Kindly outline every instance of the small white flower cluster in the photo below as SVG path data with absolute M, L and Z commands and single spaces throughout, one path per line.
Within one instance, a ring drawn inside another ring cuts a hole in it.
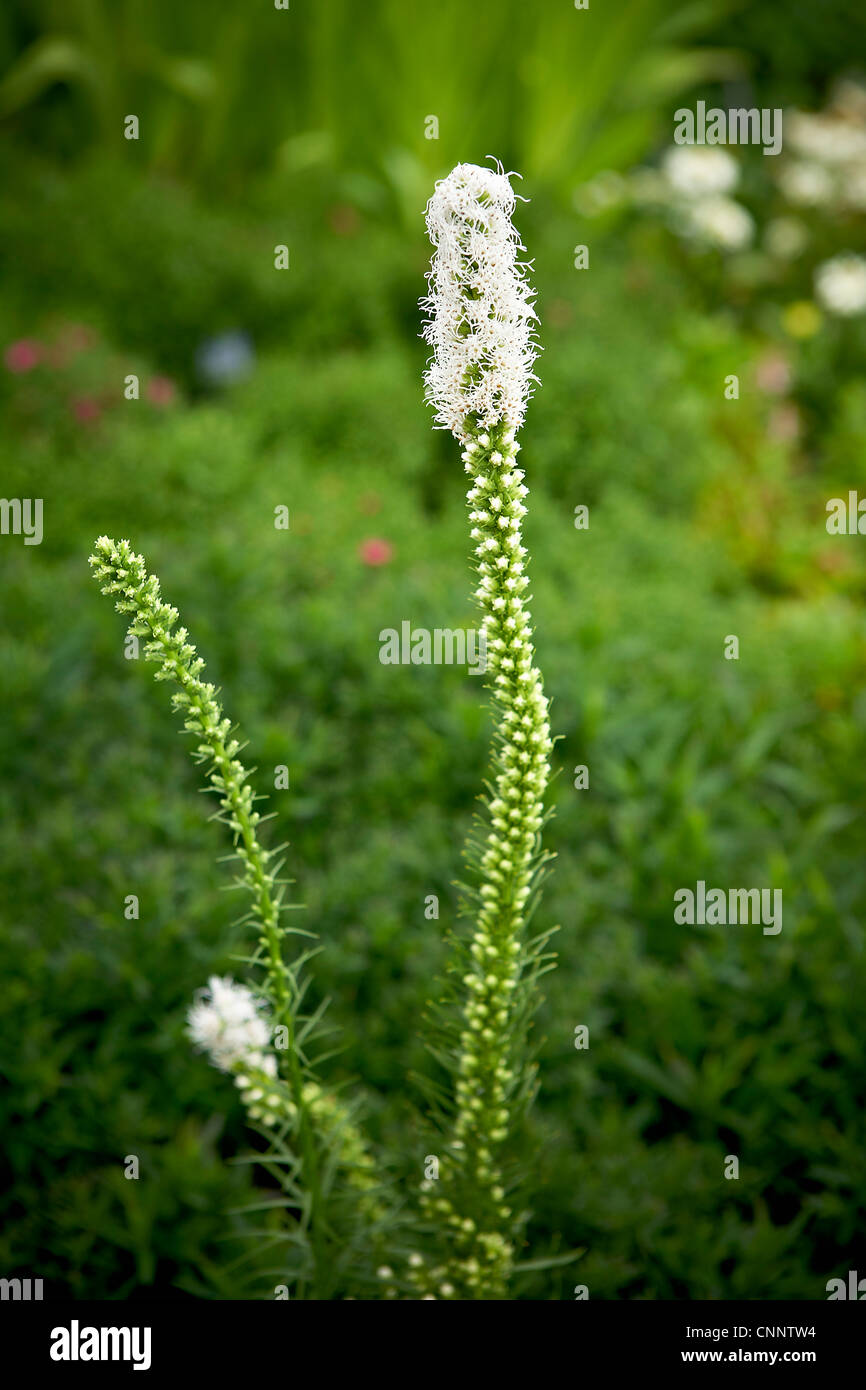
M 212 976 L 188 1012 L 188 1033 L 196 1046 L 207 1052 L 213 1065 L 225 1072 L 232 1073 L 250 1119 L 272 1127 L 282 1118 L 291 1118 L 294 1109 L 278 1083 L 276 1058 L 271 1048 L 270 1030 L 259 1001 L 249 988 L 227 977 Z
M 454 1285 L 448 1281 L 446 1266 L 440 1266 L 431 1270 L 426 1269 L 424 1257 L 418 1252 L 411 1252 L 408 1257 L 408 1278 L 418 1291 L 422 1301 L 446 1300 L 454 1297 L 456 1292 Z M 377 1278 L 385 1284 L 384 1294 L 386 1299 L 396 1299 L 398 1295 L 394 1272 L 390 1266 L 384 1265 L 376 1269 Z
M 427 400 L 435 407 L 437 425 L 449 429 L 462 443 L 468 440 L 472 427 L 504 423 L 514 430 L 521 425 L 535 378 L 532 369 L 538 349 L 534 331 L 533 293 L 517 255 L 524 249 L 511 219 L 516 197 L 505 172 L 461 163 L 437 186 L 427 206 L 427 228 L 435 250 L 428 278 L 429 292 L 421 306 L 429 315 L 422 334 L 434 351 L 425 376 Z
M 785 142 L 792 155 L 784 156 L 777 171 L 778 185 L 784 197 L 790 202 L 799 206 L 854 212 L 866 211 L 866 87 L 854 81 L 843 81 L 837 85 L 829 106 L 822 112 L 793 111 L 785 115 Z
M 816 297 L 827 312 L 840 317 L 852 317 L 866 312 L 866 258 L 852 253 L 843 253 L 820 265 L 815 272 L 815 285 Z
M 727 150 L 714 146 L 674 146 L 666 150 L 658 170 L 638 169 L 631 176 L 631 191 L 635 203 L 651 206 L 668 215 L 675 231 L 680 235 L 727 252 L 741 250 L 751 242 L 754 234 L 754 221 L 747 209 L 731 195 L 740 180 L 739 164 Z
M 803 207 L 818 207 L 831 202 L 834 190 L 834 183 L 829 171 L 815 161 L 787 160 L 780 168 L 777 181 L 784 198 L 790 203 Z
M 687 228 L 689 233 L 705 243 L 726 251 L 734 251 L 742 249 L 750 243 L 754 234 L 754 221 L 748 210 L 735 200 L 727 197 L 701 199 L 689 212 L 687 218 Z
M 270 1048 L 270 1033 L 259 1002 L 248 988 L 227 977 L 212 976 L 188 1012 L 188 1032 L 195 1045 L 208 1053 L 213 1064 L 224 1072 L 235 1072 L 240 1068 L 259 1071 L 271 1077 L 276 1076 L 276 1059 Z
M 789 111 L 784 115 L 785 148 L 780 158 L 765 162 L 778 190 L 791 209 L 765 223 L 762 249 L 776 262 L 773 274 L 778 272 L 781 263 L 795 261 L 810 244 L 812 218 L 817 213 L 845 218 L 846 222 L 866 211 L 866 83 L 847 79 L 837 83 L 827 108 L 819 112 Z M 756 227 L 751 213 L 732 195 L 740 179 L 737 162 L 728 151 L 716 146 L 673 146 L 665 152 L 658 167 L 639 168 L 629 173 L 621 199 L 667 217 L 677 235 L 729 252 L 741 251 L 753 242 Z M 845 253 L 817 269 L 815 290 L 826 312 L 848 317 L 863 312 L 860 259 Z M 598 176 L 574 196 L 579 210 L 593 208 L 593 187 L 603 176 Z M 611 203 L 607 195 L 598 211 Z
M 716 147 L 673 146 L 667 151 L 662 162 L 662 172 L 670 192 L 673 211 L 684 234 L 705 244 L 726 251 L 740 250 L 751 242 L 754 232 L 754 221 L 746 208 L 729 195 L 739 182 L 739 168 L 735 159 L 726 150 Z

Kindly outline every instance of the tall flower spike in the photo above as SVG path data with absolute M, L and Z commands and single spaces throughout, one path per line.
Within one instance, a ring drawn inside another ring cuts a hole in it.
M 507 1200 L 507 1146 L 534 1086 L 526 1031 L 535 982 L 550 960 L 541 950 L 548 934 L 527 943 L 526 924 L 543 857 L 540 840 L 551 743 L 546 700 L 533 650 L 521 529 L 527 493 L 515 438 L 534 379 L 531 370 L 535 355 L 533 294 L 515 257 L 521 245 L 510 218 L 516 200 L 504 173 L 461 164 L 437 187 L 428 207 L 428 225 L 435 250 L 426 307 L 433 313 L 424 334 L 436 351 L 425 381 L 438 418 L 465 446 L 462 456 L 471 481 L 468 497 L 488 658 L 487 683 L 492 695 L 495 730 L 481 834 L 471 840 L 467 857 L 475 874 L 470 896 L 476 931 L 464 948 L 457 1022 L 450 1025 L 445 1055 L 453 1056 L 456 1071 L 453 1134 L 438 1182 L 427 1184 L 421 1202 L 429 1221 L 444 1233 L 445 1252 L 438 1269 L 409 1271 L 423 1297 L 491 1298 L 504 1296 L 519 1230 Z
M 173 707 L 183 715 L 185 730 L 194 736 L 193 758 L 208 769 L 208 780 L 219 799 L 218 819 L 230 829 L 235 844 L 236 882 L 248 894 L 249 908 L 243 919 L 258 935 L 255 953 L 246 960 L 257 975 L 256 988 L 213 975 L 188 1014 L 188 1030 L 195 1044 L 207 1052 L 215 1066 L 232 1074 L 250 1120 L 273 1131 L 276 1148 L 261 1153 L 264 1166 L 278 1160 L 287 1207 L 303 1214 L 303 1226 L 309 1233 L 309 1262 L 294 1273 L 297 1289 L 310 1288 L 312 1298 L 332 1286 L 335 1248 L 342 1252 L 353 1219 L 346 1216 L 342 1194 L 348 1191 L 365 1223 L 381 1223 L 383 1210 L 374 1191 L 377 1185 L 371 1156 L 345 1102 L 315 1080 L 304 1050 L 315 1036 L 318 1016 L 301 1013 L 305 987 L 298 965 L 283 958 L 284 938 L 301 933 L 284 925 L 284 880 L 279 877 L 281 849 L 266 850 L 260 842 L 258 828 L 263 818 L 255 809 L 249 771 L 238 757 L 242 750 L 213 685 L 202 679 L 204 664 L 179 621 L 178 610 L 163 600 L 159 583 L 127 541 L 100 536 L 89 562 L 103 593 L 114 597 L 117 610 L 131 617 L 129 633 L 144 639 L 143 658 L 156 664 L 155 679 L 174 684 Z M 277 1053 L 271 1040 L 277 1028 L 285 1036 Z M 374 1258 L 376 1240 L 367 1243 Z M 335 1198 L 344 1206 L 336 1213 Z
M 429 295 L 421 304 L 430 314 L 422 333 L 434 352 L 426 374 L 426 397 L 435 408 L 438 426 L 448 428 L 463 443 L 469 438 L 468 421 L 473 417 L 484 427 L 500 424 L 515 430 L 521 425 L 535 378 L 532 371 L 536 355 L 534 295 L 517 255 L 525 249 L 511 220 L 517 198 L 501 165 L 496 170 L 462 163 L 438 184 L 427 206 L 427 227 L 435 252 L 428 277 Z

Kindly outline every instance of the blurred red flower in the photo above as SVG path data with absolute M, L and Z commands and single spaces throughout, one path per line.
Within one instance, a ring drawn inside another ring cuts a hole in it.
M 95 422 L 100 416 L 102 412 L 99 402 L 93 397 L 84 396 L 73 399 L 70 404 L 73 413 L 79 423 L 86 424 Z
M 155 405 L 162 407 L 172 404 L 176 396 L 176 390 L 174 382 L 166 376 L 155 376 L 147 384 L 147 397 Z
M 368 538 L 359 546 L 359 554 L 362 561 L 367 565 L 377 567 L 389 563 L 393 554 L 393 549 L 389 541 L 379 538 Z
M 22 373 L 30 371 L 38 364 L 42 357 L 42 345 L 35 340 L 27 339 L 21 339 L 9 345 L 4 355 L 4 361 L 8 370 L 15 373 Z

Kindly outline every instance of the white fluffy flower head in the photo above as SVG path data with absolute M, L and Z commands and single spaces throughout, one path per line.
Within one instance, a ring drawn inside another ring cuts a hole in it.
M 273 1077 L 276 1073 L 276 1059 L 270 1048 L 270 1033 L 266 1019 L 262 1015 L 259 1002 L 248 988 L 227 977 L 212 976 L 197 1000 L 188 1012 L 188 1032 L 194 1043 L 208 1053 L 213 1064 L 224 1071 L 231 1072 L 240 1067 L 258 1069 Z
M 845 318 L 866 312 L 866 258 L 852 253 L 843 253 L 820 265 L 815 272 L 815 284 L 817 297 L 824 308 L 831 313 Z
M 487 429 L 501 422 L 512 430 L 520 427 L 535 378 L 532 369 L 536 355 L 534 295 L 518 256 L 524 249 L 511 219 L 517 198 L 504 171 L 462 163 L 438 183 L 427 207 L 427 228 L 435 250 L 428 278 L 429 294 L 421 303 L 430 316 L 424 327 L 424 337 L 434 350 L 425 378 L 427 400 L 436 408 L 436 422 L 465 443 L 475 423 Z

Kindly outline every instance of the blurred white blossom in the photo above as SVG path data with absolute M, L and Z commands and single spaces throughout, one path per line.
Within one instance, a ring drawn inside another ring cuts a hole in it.
M 666 214 L 675 232 L 724 251 L 737 251 L 748 245 L 753 236 L 754 224 L 750 212 L 729 195 L 740 179 L 737 160 L 725 150 L 714 147 L 673 146 L 665 151 L 658 170 L 638 169 L 631 176 L 632 195 L 636 203 L 656 208 Z
M 837 85 L 828 107 L 820 112 L 791 111 L 786 117 L 786 144 L 795 157 L 782 159 L 777 173 L 780 190 L 789 201 L 804 206 L 866 210 L 866 86 L 846 79 Z
M 833 194 L 835 185 L 833 177 L 824 166 L 814 161 L 800 160 L 783 164 L 779 171 L 778 180 L 781 191 L 787 200 L 797 205 L 808 206 L 819 206 L 829 201 Z
M 848 171 L 845 180 L 843 192 L 843 200 L 847 207 L 860 211 L 866 211 L 866 160 L 862 165 Z
M 276 1059 L 270 1048 L 270 1034 L 267 1021 L 262 1015 L 259 1002 L 249 989 L 227 977 L 212 976 L 188 1012 L 188 1032 L 194 1043 L 208 1053 L 213 1064 L 223 1071 L 230 1072 L 241 1066 L 262 1071 L 271 1076 L 276 1076 Z
M 814 275 L 815 299 L 798 298 L 786 313 L 787 330 L 795 337 L 807 337 L 818 331 L 822 320 L 818 304 L 829 314 L 844 317 L 866 313 L 866 257 L 850 252 L 832 255 L 840 246 L 856 245 L 866 207 L 866 82 L 845 79 L 836 84 L 823 111 L 791 110 L 785 113 L 785 150 L 778 161 L 750 163 L 749 208 L 736 195 L 741 166 L 727 149 L 679 144 L 665 149 L 656 167 L 632 169 L 627 180 L 632 205 L 662 217 L 678 236 L 731 256 L 728 272 L 740 291 L 755 295 L 763 286 Z M 816 254 L 823 254 L 826 260 L 815 269 Z
M 715 147 L 693 146 L 671 146 L 662 158 L 662 171 L 670 187 L 676 194 L 689 199 L 702 199 L 709 196 L 729 193 L 738 184 L 739 170 L 736 160 L 725 150 Z
M 866 311 L 866 259 L 852 253 L 843 253 L 820 265 L 815 272 L 815 287 L 818 300 L 829 313 L 846 318 Z
M 750 243 L 754 232 L 754 223 L 750 214 L 742 205 L 727 197 L 720 196 L 697 201 L 688 211 L 687 228 L 691 233 L 708 244 L 730 251 L 742 249 Z
M 830 112 L 806 113 L 794 111 L 786 119 L 786 138 L 788 145 L 805 158 L 821 163 L 836 165 L 866 159 L 866 128 L 851 120 Z

